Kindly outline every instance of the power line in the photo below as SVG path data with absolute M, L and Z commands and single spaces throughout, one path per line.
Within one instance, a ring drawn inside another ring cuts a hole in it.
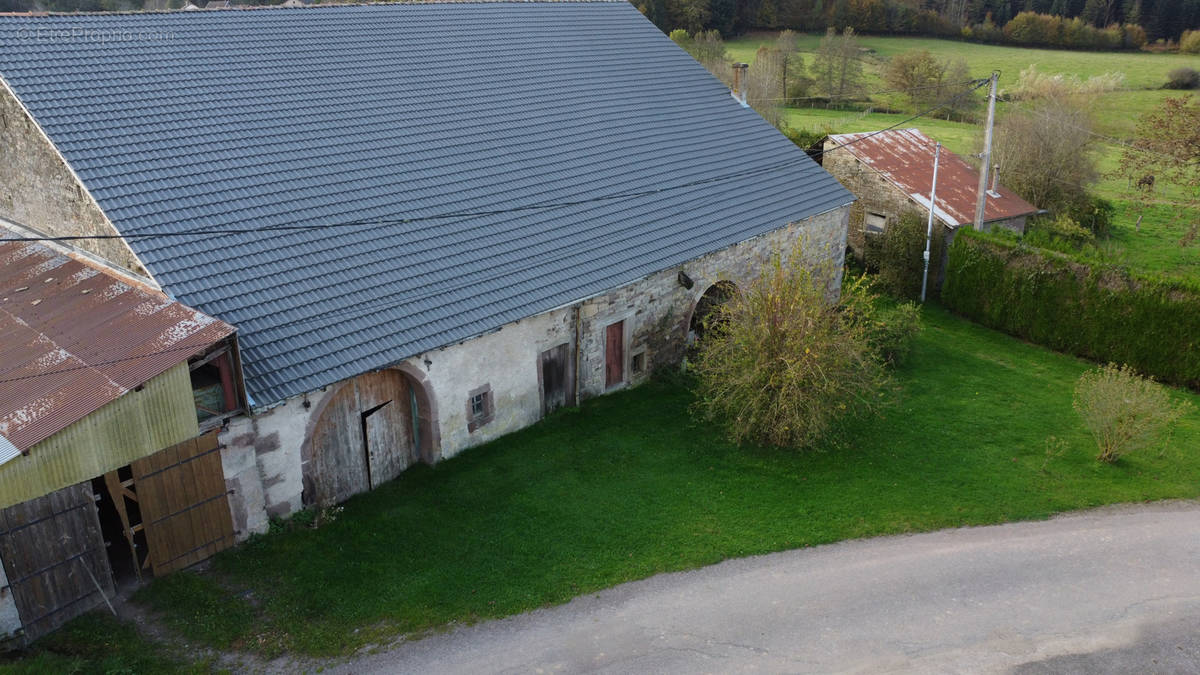
M 15 242 L 102 240 L 120 239 L 125 240 L 180 236 L 202 236 L 248 234 L 264 232 L 283 232 L 384 225 L 401 225 L 438 220 L 481 217 L 576 206 L 599 202 L 638 198 L 691 187 L 754 176 L 801 164 L 808 160 L 798 158 L 767 167 L 761 167 L 690 181 L 684 183 L 643 190 L 613 193 L 578 200 L 558 202 L 544 202 L 512 207 L 474 211 L 453 211 L 430 215 L 399 218 L 368 218 L 330 223 L 302 225 L 273 225 L 244 228 L 195 228 L 170 232 L 129 231 L 123 234 L 103 235 L 71 235 L 47 237 L 18 237 L 0 238 L 0 243 Z M 981 87 L 988 80 L 976 80 L 972 88 L 888 127 L 853 141 L 859 142 L 877 133 L 888 131 L 941 108 Z M 853 142 L 841 146 L 850 146 Z
M 298 325 L 324 323 L 317 329 L 324 329 L 330 325 L 327 318 L 348 316 L 356 318 L 375 312 L 391 309 L 442 294 L 452 292 L 478 284 L 479 279 L 448 287 L 441 287 L 436 291 L 414 296 L 408 296 L 401 300 L 380 304 L 368 301 L 351 308 L 326 312 L 319 317 L 307 317 L 270 326 L 275 330 Z M 166 348 L 126 358 L 60 369 L 13 378 L 0 379 L 0 384 L 14 382 L 135 360 L 186 349 L 197 350 L 198 346 Z M 842 149 L 893 129 L 937 110 L 954 100 L 950 99 L 909 117 L 885 128 L 864 135 L 840 145 L 830 150 Z M 542 264 L 557 262 L 578 254 L 577 250 L 546 261 Z M 8 241 L 33 241 L 56 240 L 56 238 L 30 238 L 26 239 L 0 239 L 0 243 Z M 959 98 L 986 84 L 989 80 L 982 80 L 971 90 L 960 93 Z M 517 212 L 517 209 L 495 211 L 499 213 Z M 667 190 L 666 188 L 646 192 L 651 194 Z M 800 163 L 809 160 L 800 159 L 786 164 Z M 580 202 L 601 201 L 597 199 Z

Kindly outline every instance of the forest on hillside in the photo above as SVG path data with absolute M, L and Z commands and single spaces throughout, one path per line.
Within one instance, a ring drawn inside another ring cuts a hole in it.
M 692 33 L 714 29 L 726 38 L 758 30 L 791 29 L 810 33 L 852 27 L 859 33 L 915 35 L 956 38 L 992 43 L 1091 49 L 1139 48 L 1148 43 L 1172 49 L 1186 31 L 1200 30 L 1200 0 L 630 0 L 665 33 L 680 27 Z M 124 11 L 178 9 L 186 0 L 0 0 L 0 11 Z M 236 5 L 272 5 L 283 0 L 233 0 Z
M 1200 0 L 631 0 L 661 29 L 716 30 L 726 37 L 757 30 L 791 29 L 806 32 L 853 27 L 858 33 L 909 34 L 971 39 L 984 42 L 1091 48 L 1137 47 L 1147 42 L 1178 41 L 1184 32 L 1200 28 Z

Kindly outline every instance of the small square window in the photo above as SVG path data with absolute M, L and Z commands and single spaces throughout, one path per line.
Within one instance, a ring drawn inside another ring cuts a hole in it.
M 632 355 L 631 360 L 631 371 L 635 374 L 639 374 L 643 372 L 645 368 L 645 352 L 639 352 Z
M 465 405 L 469 432 L 473 432 L 479 428 L 491 422 L 494 417 L 494 401 L 490 385 L 486 384 L 469 392 Z
M 864 218 L 864 228 L 867 233 L 876 234 L 880 234 L 885 231 L 887 219 L 885 215 L 877 213 L 867 212 Z

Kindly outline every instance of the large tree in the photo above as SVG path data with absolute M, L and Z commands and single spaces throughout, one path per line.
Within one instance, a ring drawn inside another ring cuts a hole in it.
M 849 100 L 860 94 L 863 80 L 863 66 L 860 56 L 860 48 L 856 39 L 853 28 L 847 27 L 840 36 L 833 28 L 829 28 L 825 36 L 821 41 L 812 63 L 812 74 L 817 91 L 831 100 L 841 102 Z

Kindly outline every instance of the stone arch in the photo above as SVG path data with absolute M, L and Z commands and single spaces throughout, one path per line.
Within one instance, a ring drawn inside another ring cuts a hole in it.
M 325 506 L 338 503 L 393 479 L 418 460 L 433 464 L 439 457 L 436 405 L 428 380 L 418 369 L 408 364 L 399 367 L 366 373 L 340 383 L 321 400 L 310 416 L 301 453 L 305 504 Z
M 689 343 L 703 335 L 705 323 L 715 307 L 723 303 L 739 291 L 735 283 L 728 280 L 721 280 L 710 285 L 700 296 L 696 301 L 690 315 L 688 325 L 688 339 Z

